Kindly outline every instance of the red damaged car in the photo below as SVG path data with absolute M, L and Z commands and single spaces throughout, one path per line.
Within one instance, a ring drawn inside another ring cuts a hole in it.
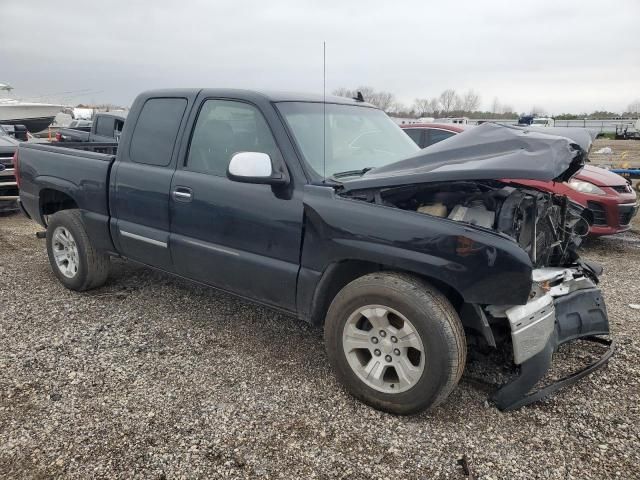
M 565 195 L 574 201 L 588 208 L 592 211 L 594 219 L 590 231 L 590 235 L 609 235 L 623 232 L 629 229 L 631 221 L 638 209 L 636 194 L 627 181 L 623 177 L 598 167 L 587 165 L 568 182 L 564 183 L 529 180 L 511 180 L 520 184 L 527 185 L 552 193 Z M 464 131 L 467 127 L 463 125 L 436 123 L 400 125 L 404 132 L 422 148 L 424 148 Z M 577 129 L 561 130 L 554 128 L 553 132 L 545 127 L 543 133 L 547 132 L 557 135 Z

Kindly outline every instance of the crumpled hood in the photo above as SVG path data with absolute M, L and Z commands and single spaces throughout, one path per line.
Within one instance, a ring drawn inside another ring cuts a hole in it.
M 468 180 L 490 180 L 506 178 L 514 178 L 547 181 L 567 181 L 583 166 L 586 152 L 574 141 L 568 138 L 544 133 L 536 130 L 486 123 L 428 147 L 405 159 L 383 167 L 376 168 L 357 178 L 344 181 L 343 186 L 345 190 L 382 187 L 416 183 Z
M 589 152 L 599 132 L 597 130 L 579 127 L 544 127 L 528 126 L 526 127 L 520 127 L 527 131 L 531 131 L 566 137 L 570 139 L 581 147 L 585 152 Z

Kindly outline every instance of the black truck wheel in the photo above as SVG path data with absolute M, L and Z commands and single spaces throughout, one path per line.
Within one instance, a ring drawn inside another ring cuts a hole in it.
M 64 286 L 70 289 L 78 291 L 84 291 L 103 285 L 107 278 L 109 270 L 109 257 L 96 251 L 92 246 L 82 222 L 79 210 L 72 209 L 60 211 L 50 216 L 47 228 L 46 242 L 48 255 L 51 266 L 55 274 Z
M 381 272 L 366 275 L 351 282 L 340 291 L 331 304 L 325 321 L 325 343 L 329 358 L 338 378 L 352 395 L 377 409 L 396 414 L 413 414 L 438 404 L 446 398 L 457 384 L 463 372 L 466 358 L 466 341 L 459 317 L 447 298 L 430 284 L 414 276 L 399 273 Z

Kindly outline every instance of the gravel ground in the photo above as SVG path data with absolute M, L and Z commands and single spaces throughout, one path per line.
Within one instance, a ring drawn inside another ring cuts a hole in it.
M 18 215 L 0 218 L 0 477 L 5 478 L 370 478 L 595 479 L 640 477 L 640 311 L 628 306 L 640 302 L 640 234 L 633 232 L 617 237 L 590 241 L 583 255 L 604 264 L 607 273 L 603 279 L 612 327 L 619 346 L 608 366 L 546 401 L 511 413 L 502 413 L 486 403 L 487 392 L 465 376 L 446 403 L 431 412 L 412 417 L 397 417 L 372 410 L 351 398 L 334 380 L 323 348 L 321 332 L 297 320 L 143 268 L 116 261 L 107 286 L 82 295 L 63 289 L 50 271 L 43 242 L 35 238 L 36 225 Z M 559 352 L 559 362 L 575 369 L 589 352 L 574 345 Z M 473 475 L 465 475 L 457 461 L 466 454 Z
M 640 141 L 636 140 L 611 140 L 604 138 L 600 138 L 595 140 L 593 147 L 589 156 L 590 160 L 595 164 L 616 166 L 617 167 L 640 167 Z M 612 154 L 597 154 L 596 152 L 604 147 L 610 147 L 612 150 Z

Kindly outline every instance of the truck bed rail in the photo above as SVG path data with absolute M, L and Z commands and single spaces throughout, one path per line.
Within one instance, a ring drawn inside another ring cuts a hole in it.
M 52 146 L 57 146 L 63 148 L 70 148 L 78 150 L 88 151 L 98 153 L 103 153 L 111 155 L 117 154 L 118 142 L 52 142 L 48 144 Z

